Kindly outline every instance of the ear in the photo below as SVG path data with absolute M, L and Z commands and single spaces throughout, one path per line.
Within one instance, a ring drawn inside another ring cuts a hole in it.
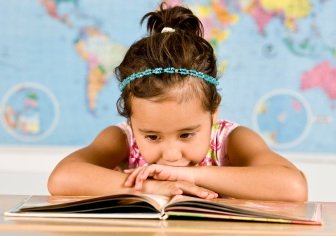
M 218 110 L 218 107 L 212 115 L 212 120 L 213 124 L 216 123 L 217 123 L 218 119 L 219 108 Z
M 220 105 L 222 97 L 218 94 L 216 95 L 219 95 L 215 98 L 217 99 L 216 102 L 216 108 L 213 114 L 212 115 L 212 121 L 213 123 L 217 123 L 218 122 L 219 110 Z

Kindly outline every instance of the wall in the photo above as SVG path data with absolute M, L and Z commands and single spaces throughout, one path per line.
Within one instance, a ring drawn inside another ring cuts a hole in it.
M 7 148 L 0 148 L 0 194 L 48 194 L 46 186 L 48 176 L 56 164 L 65 156 L 77 148 L 58 148 L 54 147 L 30 148 L 9 147 Z M 336 190 L 333 186 L 332 180 L 336 180 L 336 163 L 336 159 L 329 156 L 321 155 L 310 155 L 287 154 L 286 157 L 299 167 L 305 173 L 308 180 L 309 188 L 309 200 L 314 201 L 336 201 Z

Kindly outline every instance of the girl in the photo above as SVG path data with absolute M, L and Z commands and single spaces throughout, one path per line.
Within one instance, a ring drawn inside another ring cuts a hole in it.
M 147 20 L 148 36 L 134 43 L 129 49 L 120 65 L 116 69 L 116 74 L 120 84 L 121 95 L 117 105 L 119 113 L 127 118 L 128 122 L 107 128 L 100 133 L 91 144 L 69 155 L 58 164 L 49 178 L 48 187 L 52 195 L 98 195 L 135 192 L 161 194 L 169 196 L 180 194 L 186 194 L 208 199 L 224 196 L 239 198 L 269 200 L 306 201 L 307 197 L 307 185 L 303 174 L 291 163 L 268 148 L 260 136 L 251 130 L 229 121 L 216 119 L 216 114 L 221 98 L 217 90 L 216 62 L 212 46 L 202 37 L 203 29 L 201 22 L 189 9 L 178 6 L 167 8 L 162 4 L 159 11 L 146 14 L 140 22 Z

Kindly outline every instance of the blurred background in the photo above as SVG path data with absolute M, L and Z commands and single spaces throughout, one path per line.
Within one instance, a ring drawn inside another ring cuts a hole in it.
M 114 107 L 119 95 L 118 85 L 114 76 L 114 69 L 120 62 L 128 47 L 135 41 L 146 35 L 145 25 L 141 26 L 139 22 L 144 14 L 157 8 L 161 1 L 155 0 L 138 1 L 104 0 L 13 0 L 0 2 L 0 164 L 0 194 L 47 194 L 46 182 L 49 174 L 56 164 L 69 153 L 90 143 L 100 130 L 107 126 L 123 121 Z M 194 0 L 176 1 L 166 1 L 169 6 L 179 4 L 189 7 L 201 20 L 205 29 L 205 38 L 210 41 L 216 51 L 222 97 L 219 117 L 237 122 L 253 129 L 262 135 L 272 149 L 280 153 L 293 162 L 306 174 L 309 184 L 309 200 L 336 201 L 336 190 L 332 188 L 332 181 L 336 179 L 336 43 L 336 0 Z

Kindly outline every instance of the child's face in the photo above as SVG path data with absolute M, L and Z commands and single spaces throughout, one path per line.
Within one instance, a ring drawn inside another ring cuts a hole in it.
M 147 163 L 154 164 L 159 164 L 173 166 L 183 166 L 194 165 L 202 161 L 209 149 L 212 121 L 211 113 L 204 110 L 199 99 L 193 99 L 179 103 L 173 99 L 156 102 L 151 100 L 138 98 L 132 98 L 132 109 L 131 124 L 137 144 L 143 157 Z

